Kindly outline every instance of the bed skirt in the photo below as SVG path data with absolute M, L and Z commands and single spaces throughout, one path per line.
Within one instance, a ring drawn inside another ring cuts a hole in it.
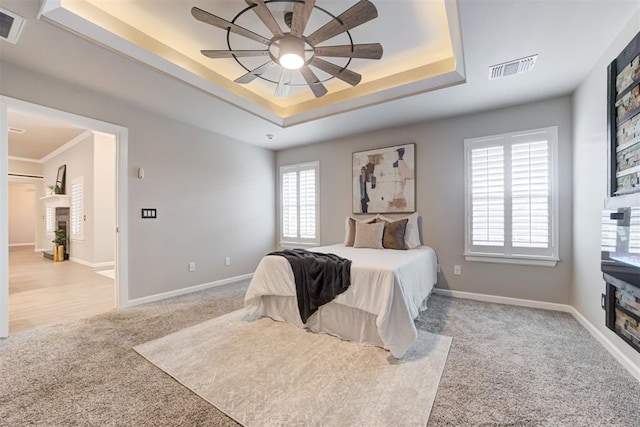
M 330 334 L 343 339 L 385 348 L 384 344 L 379 336 L 376 321 L 376 316 L 362 310 L 342 305 L 335 302 L 330 302 L 320 307 L 308 320 L 306 326 L 302 323 L 298 309 L 296 297 L 268 295 L 262 297 L 262 314 L 275 320 L 290 323 L 302 328 L 306 327 L 312 331 Z

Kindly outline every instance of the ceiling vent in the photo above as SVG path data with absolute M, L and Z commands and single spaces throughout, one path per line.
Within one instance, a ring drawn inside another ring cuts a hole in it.
M 0 8 L 0 38 L 5 40 L 16 45 L 25 23 L 25 19 L 20 16 L 1 7 Z
M 493 80 L 530 71 L 534 68 L 538 55 L 534 55 L 511 61 L 491 66 L 490 65 L 488 80 Z
M 8 128 L 8 132 L 13 133 L 19 134 L 23 134 L 27 131 L 25 129 L 13 127 L 9 126 Z

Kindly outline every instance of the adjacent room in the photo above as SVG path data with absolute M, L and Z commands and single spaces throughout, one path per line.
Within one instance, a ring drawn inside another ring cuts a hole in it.
M 114 281 L 115 231 L 115 141 L 113 136 L 98 133 L 60 121 L 19 111 L 9 111 L 8 116 L 9 142 L 8 154 L 9 164 L 8 218 L 9 234 L 9 333 L 13 334 L 67 321 L 81 319 L 110 311 L 115 308 L 116 293 Z M 60 258 L 54 255 L 56 245 L 60 248 Z
M 637 0 L 346 0 L 109 1 L 4 0 L 0 1 L 0 319 L 0 419 L 9 425 L 416 426 L 637 426 L 640 415 L 640 5 Z

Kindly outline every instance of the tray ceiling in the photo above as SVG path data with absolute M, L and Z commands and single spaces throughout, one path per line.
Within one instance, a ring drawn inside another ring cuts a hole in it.
M 401 8 L 395 0 L 373 0 L 379 17 L 349 31 L 354 43 L 381 43 L 385 52 L 381 60 L 352 59 L 348 69 L 362 74 L 362 83 L 353 87 L 335 78 L 324 83 L 330 93 L 321 98 L 315 98 L 300 76 L 293 79 L 294 86 L 287 97 L 276 97 L 274 93 L 276 85 L 259 79 L 245 86 L 232 82 L 247 71 L 233 59 L 210 59 L 199 53 L 203 49 L 227 49 L 227 31 L 194 20 L 190 9 L 195 6 L 230 21 L 249 5 L 243 0 L 224 0 L 220 1 L 182 0 L 165 1 L 149 0 L 116 1 L 110 0 L 44 0 L 41 12 L 43 18 L 167 74 L 283 127 L 464 82 L 464 71 L 457 5 L 454 0 L 404 0 Z M 329 14 L 338 15 L 354 5 L 356 1 L 318 0 L 309 21 L 305 35 L 319 28 L 331 19 Z M 253 11 L 249 10 L 237 19 L 235 23 L 269 38 L 271 34 Z M 292 9 L 292 1 L 266 0 L 267 5 L 282 28 L 286 29 L 284 14 Z M 229 42 L 233 49 L 256 49 L 256 42 L 230 33 Z M 348 35 L 341 34 L 325 42 L 325 46 L 349 44 Z M 243 64 L 251 70 L 265 62 L 265 58 L 242 58 Z M 330 58 L 330 62 L 344 67 L 346 59 Z M 318 78 L 323 79 L 330 76 L 318 71 Z M 277 80 L 279 73 L 264 77 Z

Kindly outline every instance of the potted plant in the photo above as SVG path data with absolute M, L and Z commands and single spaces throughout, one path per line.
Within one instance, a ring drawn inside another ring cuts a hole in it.
M 49 191 L 49 195 L 62 194 L 62 190 L 60 186 L 56 184 L 57 185 L 49 185 L 48 187 Z
M 52 241 L 54 244 L 53 254 L 55 262 L 64 261 L 65 254 L 64 247 L 65 243 L 67 240 L 65 230 L 61 229 L 54 230 L 55 237 Z

